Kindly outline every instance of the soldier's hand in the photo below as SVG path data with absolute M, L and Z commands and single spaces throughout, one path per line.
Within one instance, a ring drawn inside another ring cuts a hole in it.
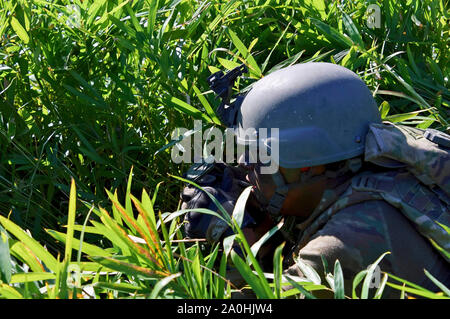
M 242 176 L 234 167 L 224 165 L 222 173 L 216 171 L 204 176 L 195 183 L 203 187 L 203 191 L 191 185 L 184 188 L 181 195 L 183 202 L 181 208 L 186 209 L 205 208 L 220 213 L 218 208 L 205 191 L 214 196 L 227 212 L 231 215 L 237 199 L 247 185 L 243 183 Z M 224 221 L 214 216 L 194 211 L 188 212 L 185 216 L 185 231 L 187 236 L 191 238 L 205 238 L 212 243 L 218 241 L 224 236 L 231 235 L 232 231 Z M 253 227 L 255 223 L 254 219 L 246 212 L 243 219 L 242 228 L 249 227 Z

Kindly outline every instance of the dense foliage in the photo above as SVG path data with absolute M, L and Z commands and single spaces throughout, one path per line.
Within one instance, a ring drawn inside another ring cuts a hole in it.
M 115 273 L 105 278 L 98 272 L 93 281 L 99 290 L 115 296 L 121 293 L 155 297 L 163 290 L 167 294 L 182 297 L 223 297 L 230 286 L 218 276 L 207 270 L 217 261 L 223 268 L 227 255 L 221 260 L 216 250 L 205 259 L 198 252 L 201 246 L 195 245 L 186 251 L 183 242 L 171 243 L 180 236 L 177 218 L 166 230 L 157 213 L 172 212 L 178 208 L 181 182 L 168 174 L 180 176 L 186 167 L 172 163 L 170 159 L 171 132 L 178 127 L 190 128 L 195 117 L 204 120 L 204 125 L 219 125 L 213 110 L 219 104 L 204 79 L 218 69 L 230 69 L 243 62 L 250 68 L 250 75 L 236 87 L 244 88 L 268 73 L 287 65 L 315 60 L 341 64 L 358 73 L 371 89 L 385 119 L 424 128 L 431 126 L 449 132 L 449 19 L 448 0 L 349 1 L 303 0 L 206 1 L 184 0 L 74 0 L 47 1 L 5 0 L 0 5 L 0 214 L 3 227 L 17 239 L 9 239 L 10 250 L 16 261 L 11 273 L 31 269 L 37 276 L 15 282 L 41 280 L 31 285 L 3 288 L 2 295 L 36 297 L 49 279 L 54 290 L 46 290 L 49 297 L 67 297 L 69 292 L 59 286 L 66 273 L 63 266 L 71 260 L 71 248 L 78 249 L 78 232 L 72 242 L 73 231 L 81 231 L 89 211 L 94 212 L 84 229 L 92 247 L 85 243 L 82 250 L 88 256 L 103 256 L 86 263 L 85 270 L 96 271 L 99 264 Z M 369 3 L 381 7 L 381 27 L 372 29 L 367 25 Z M 256 282 L 249 274 L 249 281 L 261 297 L 280 297 L 281 291 Z M 130 194 L 141 194 L 143 188 L 153 193 L 151 200 L 145 191 L 140 201 L 133 199 L 140 217 L 134 220 Z M 33 236 L 50 249 L 51 255 L 36 241 L 31 242 L 15 224 L 30 231 Z M 128 241 L 126 233 L 146 239 L 147 247 Z M 79 205 L 75 211 L 74 188 L 70 194 L 71 179 L 75 181 Z M 96 207 L 112 207 L 114 218 Z M 192 275 L 180 272 L 181 263 L 187 269 L 192 266 Z M 65 257 L 62 264 L 53 257 L 59 252 Z M 154 236 L 162 236 L 160 246 L 154 244 Z M 126 206 L 121 207 L 117 198 L 126 198 Z M 156 252 L 160 259 L 146 258 Z M 237 256 L 232 260 L 243 267 Z M 119 273 L 128 274 L 128 282 Z M 65 248 L 55 240 L 66 242 Z M 132 169 L 133 184 L 128 176 Z M 139 282 L 141 276 L 150 279 Z

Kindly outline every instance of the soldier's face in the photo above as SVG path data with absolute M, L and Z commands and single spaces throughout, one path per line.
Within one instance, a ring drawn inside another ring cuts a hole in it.
M 324 179 L 323 181 L 304 185 L 289 191 L 283 204 L 281 211 L 283 215 L 309 216 L 320 201 L 324 190 L 326 187 L 326 183 Z M 247 181 L 253 185 L 253 192 L 259 203 L 263 206 L 267 205 L 275 192 L 276 186 L 270 174 L 261 174 L 260 165 L 257 164 L 247 168 L 248 172 L 246 177 Z M 318 174 L 322 174 L 324 167 L 316 167 L 312 169 Z M 282 175 L 284 170 L 280 168 Z M 298 176 L 300 176 L 300 171 Z

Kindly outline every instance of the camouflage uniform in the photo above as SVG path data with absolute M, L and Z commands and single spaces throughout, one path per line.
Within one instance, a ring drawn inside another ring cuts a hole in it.
M 424 273 L 424 268 L 448 287 L 450 286 L 450 268 L 448 254 L 450 250 L 450 235 L 446 229 L 450 224 L 450 163 L 447 151 L 431 143 L 423 137 L 423 131 L 402 126 L 376 124 L 371 126 L 366 143 L 365 159 L 386 166 L 397 166 L 402 168 L 380 172 L 363 172 L 332 190 L 326 190 L 319 205 L 307 221 L 293 227 L 298 235 L 294 254 L 323 274 L 323 264 L 320 256 L 324 257 L 332 267 L 337 258 L 343 267 L 346 293 L 351 294 L 352 280 L 357 273 L 366 268 L 385 252 L 389 251 L 380 264 L 381 270 L 392 274 L 433 291 L 438 289 Z M 303 276 L 297 266 L 293 265 L 286 272 L 299 276 Z M 385 297 L 398 297 L 400 292 L 386 288 Z M 435 248 L 432 242 L 438 244 L 447 254 Z M 287 220 L 287 225 L 293 225 L 292 221 Z
M 426 269 L 448 287 L 450 283 L 450 266 L 438 253 L 432 246 L 429 241 L 416 230 L 414 225 L 399 210 L 382 199 L 376 200 L 366 200 L 370 194 L 356 191 L 351 186 L 344 192 L 342 185 L 336 189 L 326 191 L 319 206 L 316 210 L 316 214 L 321 213 L 316 219 L 310 220 L 296 226 L 300 233 L 294 254 L 309 264 L 322 275 L 324 271 L 321 255 L 327 260 L 328 265 L 333 266 L 337 258 L 343 267 L 346 294 L 351 296 L 352 281 L 356 274 L 366 268 L 385 252 L 389 251 L 391 254 L 385 256 L 380 264 L 381 271 L 387 272 L 431 290 L 436 290 L 435 286 L 425 275 L 422 269 Z M 297 266 L 293 265 L 286 271 L 292 275 L 303 276 Z M 398 297 L 400 293 L 386 288 L 385 297 Z M 352 193 L 354 203 L 346 207 L 347 193 Z M 332 268 L 328 268 L 328 272 L 332 272 Z
M 450 227 L 450 162 L 446 151 L 424 138 L 423 131 L 411 128 L 382 124 L 372 124 L 366 140 L 365 161 L 374 163 L 377 168 L 372 171 L 366 168 L 355 176 L 341 176 L 334 180 L 336 187 L 325 190 L 320 203 L 305 222 L 298 223 L 297 217 L 287 217 L 281 230 L 287 239 L 295 243 L 292 254 L 288 254 L 286 260 L 292 255 L 298 256 L 324 276 L 322 256 L 329 266 L 330 273 L 337 258 L 343 267 L 346 295 L 350 295 L 355 275 L 365 269 L 388 250 L 391 254 L 385 256 L 379 265 L 382 271 L 389 273 L 433 291 L 438 289 L 424 273 L 424 268 L 446 286 L 450 288 L 450 268 L 448 254 L 442 253 L 431 244 L 436 242 L 445 252 L 450 252 L 450 235 L 444 227 Z M 191 232 L 194 236 L 208 236 L 209 230 L 218 230 L 217 225 L 212 218 L 205 219 L 204 215 L 193 212 L 186 215 L 186 230 Z M 186 198 L 186 208 L 207 207 L 214 210 L 209 199 L 203 203 L 199 198 L 207 197 L 203 194 Z M 293 275 L 304 276 L 292 260 L 287 273 Z M 398 297 L 401 292 L 386 287 L 383 297 Z M 227 192 L 233 187 L 220 185 L 220 188 Z M 211 241 L 219 241 L 219 237 L 210 238 Z M 197 228 L 201 231 L 197 234 L 193 231 Z M 223 174 L 223 185 L 227 174 Z

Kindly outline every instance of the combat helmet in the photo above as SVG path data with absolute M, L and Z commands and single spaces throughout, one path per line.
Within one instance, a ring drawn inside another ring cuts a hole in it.
M 257 143 L 273 150 L 276 144 L 278 148 L 277 159 L 279 166 L 286 168 L 302 168 L 337 162 L 354 158 L 364 153 L 365 139 L 370 123 L 381 123 L 379 111 L 371 92 L 358 75 L 346 68 L 335 64 L 320 62 L 311 62 L 290 66 L 273 72 L 254 83 L 250 91 L 233 107 L 228 108 L 228 126 L 234 126 L 238 143 L 247 144 Z M 278 215 L 288 190 L 295 185 L 285 183 L 280 172 L 272 175 L 277 187 L 275 194 L 270 201 L 268 209 L 272 215 Z M 272 135 L 270 128 L 278 128 L 277 136 Z M 268 132 L 264 137 L 258 135 L 262 128 Z
M 271 136 L 269 131 L 264 144 L 269 147 L 273 142 L 278 142 L 279 148 L 279 165 L 286 168 L 296 168 L 307 167 L 331 163 L 351 158 L 363 154 L 366 134 L 370 123 L 381 123 L 379 111 L 370 91 L 362 80 L 353 72 L 341 66 L 329 63 L 312 62 L 290 66 L 272 73 L 256 82 L 246 96 L 238 109 L 235 124 L 238 142 L 246 144 L 256 141 L 244 132 L 254 129 L 257 135 L 260 128 L 279 128 L 279 138 Z M 259 136 L 254 136 L 257 141 Z

